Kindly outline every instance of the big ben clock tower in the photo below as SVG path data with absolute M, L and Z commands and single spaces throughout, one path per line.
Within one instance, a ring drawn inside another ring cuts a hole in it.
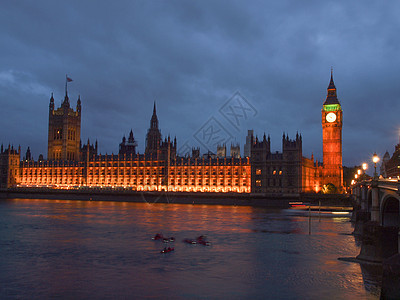
M 343 185 L 342 149 L 342 125 L 343 115 L 341 106 L 337 97 L 336 88 L 333 79 L 332 70 L 331 72 L 331 77 L 327 92 L 327 96 L 322 109 L 322 119 L 323 141 L 323 184 L 332 183 L 341 192 Z

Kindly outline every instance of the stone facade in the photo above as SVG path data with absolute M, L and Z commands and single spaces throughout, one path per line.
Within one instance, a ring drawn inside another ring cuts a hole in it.
M 382 160 L 382 165 L 384 166 L 381 170 L 381 175 L 384 177 L 389 178 L 399 178 L 400 176 L 400 144 L 395 145 L 395 150 L 393 153 L 392 157 L 388 158 L 385 154 L 384 160 Z
M 2 144 L 0 154 L 0 188 L 6 188 L 14 186 L 20 182 L 20 166 L 21 150 L 19 146 L 18 152 L 13 146 L 8 145 L 8 148 L 4 149 Z
M 17 186 L 30 187 L 75 188 L 87 187 L 96 188 L 111 188 L 147 191 L 228 192 L 266 194 L 298 194 L 304 192 L 320 192 L 323 184 L 332 183 L 339 188 L 343 185 L 341 145 L 342 111 L 336 96 L 336 89 L 331 75 L 327 99 L 323 105 L 322 116 L 324 160 L 323 165 L 312 158 L 303 157 L 302 148 L 302 136 L 298 134 L 292 140 L 284 133 L 282 139 L 282 152 L 270 152 L 271 140 L 264 135 L 262 141 L 253 136 L 253 130 L 249 131 L 245 144 L 249 146 L 243 159 L 240 155 L 240 145 L 231 145 L 230 157 L 226 157 L 226 146 L 220 147 L 216 154 L 209 152 L 200 156 L 200 148 L 193 148 L 192 156 L 181 157 L 177 156 L 177 141 L 165 136 L 163 141 L 159 126 L 155 102 L 146 140 L 145 154 L 136 153 L 137 144 L 131 131 L 128 138 L 123 138 L 117 155 L 99 155 L 97 141 L 94 146 L 89 140 L 83 147 L 80 142 L 81 102 L 78 98 L 76 111 L 70 108 L 67 90 L 62 106 L 55 111 L 53 95 L 50 100 L 49 121 L 48 159 L 35 161 L 27 154 L 24 160 L 20 161 L 21 153 L 9 147 L 1 152 L 0 179 L 2 189 Z M 329 117 L 329 113 L 334 113 L 335 117 Z
M 252 144 L 251 155 L 252 192 L 257 193 L 297 194 L 303 192 L 318 192 L 321 188 L 321 172 L 322 168 L 313 159 L 309 159 L 302 156 L 302 139 L 301 135 L 297 134 L 295 139 L 291 140 L 288 135 L 283 134 L 282 141 L 282 152 L 271 152 L 270 147 L 271 142 L 270 137 L 266 138 L 265 133 L 263 139 L 259 141 L 256 137 Z

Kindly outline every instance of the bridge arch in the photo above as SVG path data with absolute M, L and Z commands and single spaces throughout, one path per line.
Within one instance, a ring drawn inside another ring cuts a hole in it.
M 400 226 L 400 200 L 399 198 L 396 194 L 388 193 L 382 198 L 381 205 L 381 210 L 380 208 L 381 214 L 381 225 L 384 227 L 395 227 L 399 228 Z

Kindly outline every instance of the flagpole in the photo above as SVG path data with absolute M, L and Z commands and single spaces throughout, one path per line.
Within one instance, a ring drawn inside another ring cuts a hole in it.
M 67 73 L 66 75 L 65 88 L 65 94 L 67 97 Z

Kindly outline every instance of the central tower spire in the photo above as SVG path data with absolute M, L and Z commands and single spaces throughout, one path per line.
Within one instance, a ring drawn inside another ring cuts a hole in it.
M 161 133 L 159 129 L 158 128 L 158 120 L 156 112 L 156 105 L 154 100 L 153 113 L 150 123 L 150 127 L 147 133 L 146 138 L 146 145 L 145 154 L 149 157 L 154 158 L 158 158 L 160 149 L 161 137 Z
M 150 124 L 150 128 L 158 129 L 158 120 L 156 112 L 156 104 L 154 100 L 154 102 L 153 113 Z
M 335 86 L 333 78 L 333 69 L 331 69 L 331 76 L 328 88 L 327 89 L 327 97 L 323 105 L 340 105 L 340 103 L 337 97 L 336 87 Z

